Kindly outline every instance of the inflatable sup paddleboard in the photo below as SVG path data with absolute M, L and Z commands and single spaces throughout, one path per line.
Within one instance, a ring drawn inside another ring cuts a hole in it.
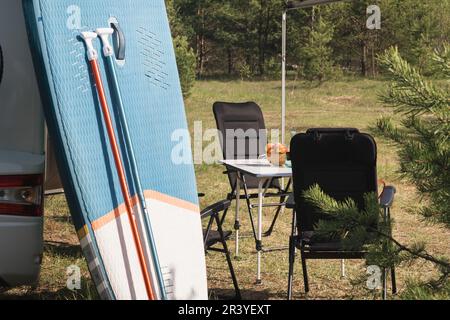
M 88 266 L 101 298 L 108 299 L 147 299 L 146 289 L 112 154 L 84 44 L 78 35 L 82 32 L 113 26 L 117 29 L 114 37 L 115 67 L 139 174 L 156 245 L 168 299 L 207 299 L 206 270 L 196 185 L 184 107 L 176 62 L 164 0 L 23 0 L 24 10 L 30 41 L 50 135 L 54 141 L 57 160 L 73 219 Z M 151 270 L 155 292 L 160 292 L 150 252 L 151 248 L 145 230 L 145 225 L 135 207 L 140 236 L 143 240 L 147 263 Z M 128 181 L 133 182 L 120 122 L 115 118 L 115 126 Z M 98 61 L 109 106 L 114 106 L 109 89 L 100 40 L 94 43 L 99 55 Z M 131 188 L 133 205 L 140 203 L 135 189 Z

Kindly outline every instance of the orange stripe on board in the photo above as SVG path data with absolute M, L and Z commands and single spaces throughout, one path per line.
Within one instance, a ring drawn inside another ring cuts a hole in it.
M 149 198 L 170 204 L 178 207 L 198 213 L 200 212 L 199 206 L 190 202 L 173 197 L 154 191 L 148 190 L 144 192 L 144 197 Z
M 112 211 L 100 218 L 92 222 L 92 226 L 93 230 L 97 230 L 101 228 L 107 224 L 113 221 L 121 215 L 126 213 L 126 207 L 124 203 L 121 204 L 121 205 Z M 137 205 L 138 200 L 137 196 L 131 198 L 131 202 L 133 207 Z
M 151 199 L 159 201 L 181 208 L 198 213 L 200 212 L 199 207 L 196 205 L 187 201 L 179 199 L 154 191 L 148 190 L 144 192 L 145 199 Z M 92 222 L 92 226 L 93 230 L 97 230 L 118 218 L 122 214 L 126 213 L 126 209 L 125 204 L 121 204 L 120 206 L 102 217 Z M 133 207 L 137 205 L 139 200 L 137 196 L 135 196 L 131 199 Z

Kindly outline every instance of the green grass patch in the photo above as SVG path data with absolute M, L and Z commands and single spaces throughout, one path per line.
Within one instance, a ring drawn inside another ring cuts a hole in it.
M 392 110 L 384 107 L 378 103 L 377 99 L 387 82 L 357 78 L 324 83 L 321 87 L 304 82 L 287 82 L 287 138 L 290 139 L 290 132 L 292 128 L 298 132 L 313 127 L 355 127 L 365 132 L 370 132 L 377 118 L 383 116 L 392 116 Z M 46 199 L 45 252 L 40 284 L 35 288 L 19 288 L 0 294 L 0 298 L 63 299 L 93 299 L 97 297 L 79 247 L 77 238 L 63 196 Z M 194 121 L 203 121 L 203 129 L 216 128 L 211 106 L 216 101 L 226 101 L 235 102 L 254 101 L 262 107 L 267 128 L 280 128 L 281 118 L 281 81 L 257 81 L 245 82 L 227 79 L 198 81 L 186 103 L 186 110 L 190 129 L 193 130 Z M 428 243 L 428 251 L 447 255 L 450 250 L 449 231 L 422 223 L 417 216 L 408 212 L 419 203 L 414 187 L 401 180 L 397 174 L 398 162 L 395 147 L 377 137 L 378 151 L 378 176 L 388 182 L 395 185 L 398 191 L 393 215 L 396 222 L 394 229 L 394 236 L 405 243 L 420 239 Z M 263 285 L 255 285 L 256 266 L 255 243 L 251 238 L 243 238 L 241 242 L 240 258 L 233 260 L 244 299 L 286 299 L 288 260 L 287 250 L 263 254 L 262 265 Z M 296 274 L 294 284 L 294 299 L 372 299 L 380 295 L 355 286 L 352 280 L 366 271 L 362 261 L 348 261 L 347 266 L 348 278 L 340 279 L 340 261 L 309 261 L 311 292 L 306 296 L 303 292 L 303 287 L 300 264 L 296 264 Z M 219 165 L 196 165 L 198 191 L 207 194 L 201 201 L 202 207 L 225 198 L 229 190 L 228 179 L 223 174 L 224 168 Z M 224 256 L 218 252 L 207 255 L 210 298 L 214 299 L 233 296 L 233 288 Z M 417 263 L 397 269 L 399 291 L 405 290 L 407 279 L 422 279 L 435 271 L 430 264 Z M 263 239 L 266 246 L 287 245 L 290 228 L 291 213 L 285 210 L 276 226 L 272 237 Z M 66 269 L 71 265 L 78 265 L 82 271 L 82 290 L 75 292 L 66 289 Z M 242 232 L 248 234 L 251 230 L 245 204 L 241 202 Z M 274 210 L 266 209 L 264 213 L 264 230 L 269 226 Z M 232 231 L 234 211 L 234 205 L 226 221 L 226 228 Z M 229 240 L 230 251 L 234 249 L 234 240 Z M 422 296 L 406 292 L 405 297 Z

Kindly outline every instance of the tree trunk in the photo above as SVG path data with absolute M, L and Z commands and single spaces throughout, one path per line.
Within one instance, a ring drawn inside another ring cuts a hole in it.
M 231 48 L 227 48 L 227 52 L 228 66 L 228 74 L 231 75 L 233 71 L 233 61 L 232 50 Z
M 270 27 L 271 13 L 270 7 L 268 5 L 267 10 L 266 18 L 263 42 L 262 63 L 264 68 L 265 68 L 266 58 L 266 53 L 265 48 L 267 48 L 268 44 L 269 34 L 271 31 Z M 263 70 L 265 74 L 266 71 L 267 70 Z
M 371 52 L 372 68 L 372 77 L 375 78 L 376 76 L 376 64 L 375 59 L 376 61 L 375 54 L 375 43 L 373 43 Z
M 201 21 L 201 28 L 199 34 L 197 34 L 197 77 L 200 78 L 202 77 L 204 69 L 205 51 L 205 41 L 204 32 L 205 28 L 204 13 L 203 9 L 200 7 L 197 12 L 197 15 L 200 17 Z
M 205 42 L 203 34 L 199 34 L 198 36 L 197 34 L 197 77 L 200 78 L 201 78 L 203 74 L 204 64 Z
M 264 49 L 263 40 L 263 21 L 264 1 L 262 0 L 260 2 L 261 8 L 259 13 L 258 24 L 258 61 L 259 73 L 260 75 L 264 75 L 264 56 L 263 58 L 265 47 Z
M 375 78 L 378 74 L 377 64 L 376 59 L 376 50 L 378 47 L 379 42 L 378 39 L 378 33 L 375 33 L 375 35 L 372 42 L 372 69 L 373 77 Z
M 361 51 L 361 75 L 365 77 L 366 75 L 367 77 L 367 46 L 365 42 L 362 42 Z

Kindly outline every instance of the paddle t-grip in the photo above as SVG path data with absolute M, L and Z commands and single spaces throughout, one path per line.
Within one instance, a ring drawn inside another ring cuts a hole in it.
M 109 40 L 109 37 L 114 33 L 114 29 L 110 28 L 98 28 L 97 30 L 96 28 L 96 33 L 100 38 L 103 44 L 103 52 L 105 57 L 113 56 L 114 52 L 113 48 Z
M 96 48 L 95 50 L 93 42 L 97 37 L 97 33 L 93 32 L 81 32 L 81 37 L 84 41 L 86 45 L 87 49 L 87 56 L 89 61 L 92 61 L 97 59 L 98 58 L 98 54 Z

